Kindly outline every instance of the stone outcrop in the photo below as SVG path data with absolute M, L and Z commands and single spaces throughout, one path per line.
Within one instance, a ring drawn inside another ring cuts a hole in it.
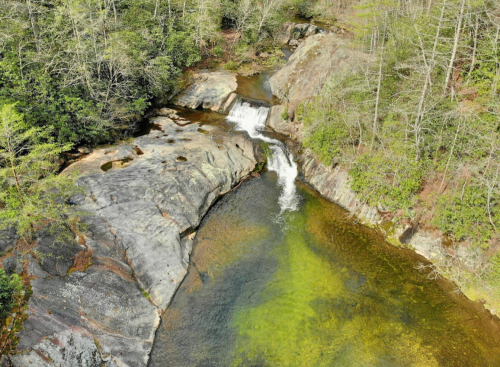
M 201 107 L 205 109 L 210 109 L 214 111 L 219 111 L 227 97 L 237 89 L 236 74 L 225 71 L 217 71 L 213 72 L 205 71 L 201 71 L 195 73 L 192 77 L 191 85 L 178 96 L 174 98 L 173 103 L 179 106 L 195 109 Z
M 300 156 L 301 170 L 308 182 L 322 195 L 328 199 L 369 222 L 373 224 L 380 224 L 383 219 L 376 207 L 369 206 L 358 199 L 356 194 L 350 188 L 348 172 L 339 166 L 334 167 L 327 167 L 318 160 L 310 150 L 306 149 Z
M 293 112 L 299 103 L 317 95 L 327 80 L 332 77 L 342 77 L 347 74 L 355 72 L 369 60 L 369 56 L 349 48 L 347 41 L 340 39 L 334 35 L 316 35 L 305 40 L 290 58 L 287 64 L 269 80 L 274 94 L 280 98 L 284 104 L 272 107 L 266 125 L 277 132 L 291 137 L 301 144 L 303 137 L 303 126 L 293 121 Z M 384 220 L 384 212 L 361 201 L 356 193 L 351 190 L 348 172 L 340 166 L 330 167 L 323 165 L 317 157 L 308 149 L 294 149 L 302 172 L 307 180 L 319 193 L 333 202 L 341 206 L 367 223 L 373 225 L 381 225 Z M 400 225 L 393 228 L 390 235 L 391 239 L 413 248 L 419 254 L 433 262 L 443 262 L 448 254 L 442 245 L 442 237 L 438 231 L 429 232 L 421 229 L 415 223 L 413 226 L 407 225 Z M 465 260 L 471 256 L 464 247 L 459 247 L 453 251 L 456 256 Z M 293 41 L 293 30 L 296 25 L 291 24 L 284 30 L 289 30 Z M 288 109 L 289 121 L 284 120 L 282 115 Z
M 319 28 L 315 25 L 307 23 L 301 24 L 296 24 L 292 22 L 286 22 L 283 26 L 279 38 L 280 43 L 284 45 L 288 44 L 292 41 L 296 41 L 302 38 L 311 36 L 319 32 Z
M 288 104 L 289 113 L 292 114 L 300 103 L 318 94 L 323 87 L 325 83 L 332 74 L 340 75 L 343 73 L 351 72 L 357 68 L 362 67 L 369 56 L 363 53 L 350 48 L 345 40 L 343 40 L 334 35 L 318 34 L 308 38 L 300 44 L 289 60 L 287 64 L 270 78 L 270 84 L 273 94 L 281 99 L 284 103 Z
M 289 119 L 283 119 L 283 114 L 288 111 L 286 105 L 276 105 L 271 107 L 268 118 L 267 122 L 267 126 L 271 128 L 276 132 L 280 133 L 287 136 L 293 136 L 295 139 L 300 141 L 302 138 L 302 125 L 294 123 Z
M 111 148 L 99 149 L 71 166 L 66 171 L 79 171 L 79 184 L 86 192 L 72 198 L 88 215 L 83 219 L 87 226 L 84 233 L 62 245 L 48 233 L 40 233 L 39 247 L 44 256 L 37 258 L 27 255 L 27 269 L 32 278 L 32 295 L 29 302 L 29 315 L 20 334 L 19 350 L 24 352 L 10 357 L 11 364 L 17 367 L 32 366 L 146 366 L 160 319 L 161 312 L 165 310 L 186 272 L 192 244 L 193 232 L 213 202 L 253 170 L 257 162 L 253 144 L 241 135 L 227 134 L 217 127 L 192 124 L 181 128 L 168 117 L 158 117 L 153 122 L 159 127 L 148 135 Z

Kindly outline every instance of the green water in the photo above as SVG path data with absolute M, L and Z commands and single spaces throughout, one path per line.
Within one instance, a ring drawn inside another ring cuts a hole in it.
M 301 204 L 299 211 L 279 216 L 278 192 L 275 175 L 269 173 L 241 185 L 237 190 L 226 195 L 212 208 L 202 223 L 197 234 L 189 272 L 162 319 L 151 356 L 150 366 L 373 366 L 479 366 L 500 366 L 500 323 L 480 306 L 455 293 L 453 285 L 443 280 L 433 281 L 415 268 L 423 259 L 408 250 L 396 249 L 387 244 L 379 234 L 357 223 L 342 209 L 320 197 L 305 185 L 300 185 Z

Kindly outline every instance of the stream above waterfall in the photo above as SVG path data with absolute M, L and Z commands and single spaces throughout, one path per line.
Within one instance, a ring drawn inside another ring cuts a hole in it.
M 424 259 L 410 250 L 391 247 L 379 233 L 360 224 L 343 209 L 323 198 L 306 184 L 296 180 L 297 168 L 292 156 L 281 141 L 268 137 L 264 131 L 268 108 L 266 104 L 253 103 L 243 98 L 235 102 L 226 120 L 230 128 L 248 134 L 254 141 L 268 145 L 268 170 L 259 177 L 246 182 L 220 199 L 206 215 L 197 232 L 187 275 L 162 318 L 151 355 L 150 366 L 255 366 L 278 366 L 395 367 L 404 366 L 431 367 L 435 366 L 480 367 L 500 365 L 500 332 L 498 320 L 480 305 L 455 292 L 455 287 L 445 279 L 430 280 L 426 272 L 417 269 Z

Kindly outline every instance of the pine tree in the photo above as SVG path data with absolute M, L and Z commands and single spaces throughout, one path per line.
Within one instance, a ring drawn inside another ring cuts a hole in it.
M 21 238 L 28 244 L 34 240 L 36 232 L 41 226 L 50 223 L 54 225 L 75 224 L 77 220 L 76 214 L 69 205 L 65 204 L 65 198 L 77 191 L 72 178 L 66 175 L 62 176 L 57 175 L 59 166 L 57 161 L 60 153 L 70 149 L 70 145 L 63 145 L 52 142 L 48 131 L 44 131 L 40 128 L 28 127 L 21 114 L 17 112 L 15 104 L 7 104 L 0 107 L 0 208 L 0 229 L 15 227 Z

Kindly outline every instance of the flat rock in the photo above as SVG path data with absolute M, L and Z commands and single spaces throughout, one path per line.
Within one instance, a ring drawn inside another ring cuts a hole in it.
M 201 107 L 205 109 L 210 109 L 214 111 L 219 111 L 222 105 L 229 95 L 237 89 L 236 75 L 226 71 L 217 71 L 213 72 L 205 71 L 201 71 L 194 74 L 192 78 L 192 83 L 187 89 L 174 99 L 174 104 L 180 106 L 195 109 Z
M 171 118 L 159 117 L 151 121 L 159 127 L 148 135 L 114 147 L 99 149 L 69 167 L 66 171 L 78 171 L 81 177 L 77 183 L 86 189 L 85 195 L 77 195 L 72 198 L 88 216 L 83 219 L 87 227 L 83 236 L 68 243 L 70 251 L 60 249 L 62 262 L 45 263 L 28 255 L 27 271 L 33 277 L 32 286 L 33 293 L 28 304 L 28 319 L 24 322 L 18 347 L 23 353 L 10 357 L 10 363 L 15 367 L 34 366 L 146 366 L 160 319 L 161 312 L 165 310 L 187 271 L 193 236 L 188 234 L 194 230 L 217 197 L 228 191 L 253 170 L 257 162 L 252 142 L 240 135 L 229 134 L 216 127 L 193 124 L 180 128 Z M 51 248 L 49 234 L 40 233 L 40 246 L 49 248 L 57 258 L 57 247 Z M 74 265 L 67 271 L 70 261 Z
M 334 35 L 317 34 L 305 39 L 291 56 L 286 65 L 270 78 L 270 83 L 273 94 L 288 103 L 289 113 L 293 114 L 298 105 L 302 102 L 318 94 L 327 80 L 335 71 L 336 76 L 354 69 L 354 68 L 361 67 L 368 56 L 365 54 L 348 47 L 348 43 Z

